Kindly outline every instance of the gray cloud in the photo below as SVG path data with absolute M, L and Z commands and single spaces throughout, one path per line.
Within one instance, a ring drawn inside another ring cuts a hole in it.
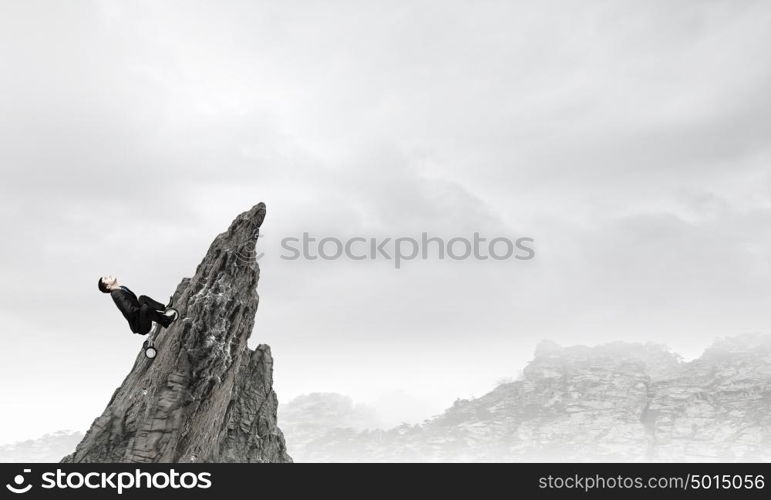
M 0 220 L 5 238 L 0 248 L 0 317 L 18 354 L 0 367 L 7 402 L 3 426 L 25 435 L 43 434 L 58 425 L 34 414 L 35 402 L 76 394 L 83 404 L 62 406 L 61 427 L 84 428 L 125 373 L 139 345 L 94 286 L 98 274 L 113 272 L 139 291 L 163 298 L 198 262 L 211 240 L 238 213 L 261 200 L 269 204 L 262 246 L 305 231 L 336 236 L 495 233 L 536 238 L 537 258 L 529 263 L 415 262 L 396 272 L 391 263 L 290 263 L 268 254 L 262 263 L 261 304 L 254 339 L 275 348 L 277 389 L 282 398 L 313 391 L 343 392 L 365 401 L 393 391 L 406 391 L 438 410 L 457 397 L 481 392 L 522 367 L 537 340 L 548 337 L 566 344 L 625 339 L 665 342 L 680 352 L 696 353 L 715 336 L 764 329 L 769 320 L 769 202 L 770 67 L 765 56 L 771 10 L 766 2 L 479 2 L 148 2 L 5 2 L 0 9 Z

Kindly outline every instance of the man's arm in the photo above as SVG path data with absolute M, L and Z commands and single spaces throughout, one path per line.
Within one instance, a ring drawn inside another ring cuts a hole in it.
M 139 311 L 139 305 L 133 296 L 122 290 L 118 289 L 111 292 L 111 296 L 116 305 L 126 318 L 128 319 L 134 316 Z

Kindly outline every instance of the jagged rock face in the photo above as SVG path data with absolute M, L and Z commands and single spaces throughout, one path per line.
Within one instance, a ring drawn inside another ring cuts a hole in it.
M 290 462 L 284 439 L 276 423 L 277 397 L 272 388 L 272 358 L 269 346 L 260 345 L 253 352 L 246 345 L 252 331 L 258 303 L 257 287 L 259 268 L 253 256 L 257 232 L 265 216 L 265 205 L 260 203 L 235 219 L 227 231 L 217 236 L 192 278 L 182 280 L 172 297 L 181 317 L 169 328 L 161 331 L 156 340 L 158 356 L 150 360 L 140 351 L 129 375 L 115 392 L 102 415 L 96 419 L 75 452 L 64 458 L 64 462 Z
M 297 444 L 290 433 L 287 437 L 297 460 L 333 461 L 771 461 L 771 337 L 743 336 L 717 343 L 696 360 L 685 362 L 662 346 L 616 343 L 591 348 L 581 346 L 564 348 L 548 343 L 540 345 L 532 362 L 525 369 L 520 380 L 501 385 L 481 398 L 458 401 L 441 415 L 421 425 L 361 432 L 342 428 L 330 428 L 312 438 L 306 436 Z

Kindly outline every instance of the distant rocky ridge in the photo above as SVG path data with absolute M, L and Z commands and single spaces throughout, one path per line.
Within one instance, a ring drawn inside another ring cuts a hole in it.
M 83 438 L 82 432 L 64 431 L 59 431 L 43 435 L 38 438 L 25 440 L 3 445 L 0 445 L 0 462 L 7 463 L 45 463 L 58 462 L 62 456 L 70 452 Z
M 360 405 L 355 405 L 350 397 L 335 393 L 313 393 L 300 396 L 280 406 L 278 412 L 284 432 L 291 446 L 292 453 L 296 450 L 303 455 L 302 462 L 324 461 L 330 454 L 321 443 L 325 439 L 333 439 L 340 433 L 356 436 L 358 432 L 381 427 L 380 421 L 374 409 Z
M 64 458 L 63 462 L 290 462 L 284 440 L 276 420 L 277 398 L 272 386 L 273 359 L 268 345 L 260 345 L 253 351 L 246 346 L 252 332 L 258 303 L 257 286 L 259 270 L 254 254 L 256 235 L 265 216 L 265 205 L 260 203 L 234 220 L 227 231 L 216 237 L 192 278 L 182 279 L 173 296 L 174 306 L 180 311 L 180 317 L 170 328 L 163 330 L 156 342 L 158 354 L 154 360 L 146 358 L 141 349 L 130 373 L 114 393 L 102 415 L 97 418 L 73 453 Z
M 288 445 L 297 461 L 666 461 L 766 461 L 771 459 L 771 336 L 747 335 L 717 341 L 700 358 L 688 363 L 662 345 L 614 343 L 593 347 L 563 347 L 543 341 L 519 380 L 501 385 L 478 399 L 460 400 L 442 414 L 419 425 L 406 425 L 388 430 L 360 430 L 353 426 L 319 422 L 315 428 L 301 425 L 303 412 L 287 412 Z

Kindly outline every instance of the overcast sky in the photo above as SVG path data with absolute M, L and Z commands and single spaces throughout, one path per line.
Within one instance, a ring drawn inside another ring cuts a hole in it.
M 569 345 L 621 340 L 662 342 L 687 356 L 697 356 L 715 337 L 768 330 L 771 323 L 771 61 L 771 3 L 762 1 L 484 1 L 382 2 L 208 1 L 0 1 L 0 225 L 0 312 L 3 340 L 0 443 L 65 428 L 85 430 L 129 371 L 143 339 L 133 335 L 109 299 L 96 291 L 96 277 L 109 272 L 136 291 L 164 300 L 183 276 L 191 276 L 212 239 L 238 214 L 261 200 L 267 204 L 258 315 L 251 343 L 268 343 L 275 354 L 275 387 L 282 402 L 311 391 L 336 391 L 392 412 L 394 420 L 427 417 L 462 397 L 483 395 L 501 378 L 516 376 L 542 338 Z M 534 237 L 536 256 L 532 261 L 409 262 L 397 271 L 388 261 L 291 262 L 278 259 L 279 239 L 306 231 L 321 236 L 399 237 L 427 233 L 448 236 Z

